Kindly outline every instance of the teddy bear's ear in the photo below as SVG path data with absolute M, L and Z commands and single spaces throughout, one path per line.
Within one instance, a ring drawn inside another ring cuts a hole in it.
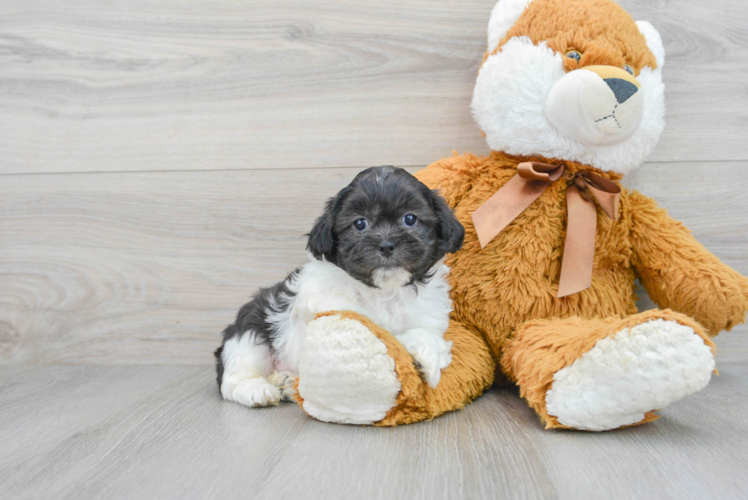
M 659 33 L 648 21 L 637 21 L 636 23 L 640 32 L 644 35 L 648 47 L 655 57 L 659 69 L 665 65 L 665 53 L 662 41 Z
M 489 54 L 493 53 L 501 40 L 516 22 L 524 11 L 533 0 L 499 0 L 493 10 L 489 21 L 488 32 L 488 41 L 487 50 Z

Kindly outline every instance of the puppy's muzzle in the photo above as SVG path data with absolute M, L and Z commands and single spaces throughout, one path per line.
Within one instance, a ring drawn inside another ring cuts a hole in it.
M 631 137 L 640 126 L 643 113 L 643 106 L 639 83 L 633 75 L 619 67 L 599 65 L 585 67 L 570 72 L 556 82 L 551 89 L 545 103 L 545 116 L 561 132 L 587 146 L 598 146 L 618 144 Z

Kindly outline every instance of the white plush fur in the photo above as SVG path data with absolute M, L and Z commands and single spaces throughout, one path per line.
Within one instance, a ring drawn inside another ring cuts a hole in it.
M 648 47 L 655 57 L 658 68 L 662 68 L 665 64 L 665 50 L 660 35 L 651 23 L 644 21 L 635 21 L 639 30 L 644 36 Z
M 370 287 L 347 274 L 344 270 L 329 262 L 318 260 L 310 255 L 310 260 L 287 285 L 292 295 L 289 307 L 269 315 L 268 320 L 274 330 L 276 351 L 272 354 L 266 345 L 256 342 L 252 332 L 226 341 L 222 355 L 224 370 L 221 392 L 226 399 L 253 406 L 276 405 L 282 396 L 289 397 L 279 388 L 287 376 L 276 375 L 274 380 L 268 376 L 278 372 L 298 374 L 307 326 L 319 312 L 350 310 L 363 315 L 398 338 L 409 342 L 404 345 L 422 369 L 424 379 L 434 388 L 439 382 L 441 371 L 451 360 L 450 350 L 452 343 L 444 340 L 443 336 L 448 326 L 452 306 L 447 278 L 448 267 L 440 262 L 432 269 L 433 277 L 425 284 L 406 285 L 412 277 L 404 269 L 391 269 L 375 273 L 374 279 L 380 288 Z M 253 380 L 264 376 L 273 383 Z
M 708 383 L 715 365 L 712 351 L 691 328 L 672 321 L 659 319 L 648 321 L 598 341 L 594 347 L 569 366 L 555 373 L 552 388 L 546 393 L 546 407 L 549 414 L 555 416 L 561 424 L 577 429 L 602 431 L 640 422 L 648 411 L 661 409 L 678 400 L 705 387 Z
M 387 353 L 386 346 L 378 339 L 360 322 L 335 315 L 321 317 L 312 321 L 307 328 L 304 343 L 304 354 L 300 363 L 299 393 L 304 399 L 303 408 L 308 414 L 322 421 L 352 424 L 371 424 L 384 418 L 387 412 L 394 406 L 401 387 L 395 371 L 395 362 Z
M 639 129 L 642 118 L 642 93 L 638 91 L 622 102 L 618 102 L 614 93 L 601 76 L 593 71 L 585 68 L 568 73 L 554 84 L 545 102 L 545 116 L 554 127 L 588 148 L 598 146 L 619 144 L 627 140 Z M 629 74 L 619 69 L 625 80 Z
M 475 87 L 472 103 L 472 114 L 483 131 L 491 149 L 518 155 L 538 155 L 581 162 L 601 169 L 625 174 L 638 167 L 654 148 L 664 127 L 664 89 L 660 69 L 643 68 L 637 78 L 640 84 L 642 115 L 640 127 L 627 139 L 617 144 L 586 146 L 552 124 L 545 116 L 546 101 L 553 86 L 566 75 L 563 65 L 563 55 L 553 51 L 543 42 L 536 45 L 527 37 L 514 37 L 502 46 L 501 50 L 487 59 L 481 69 Z M 656 46 L 657 40 L 652 33 L 644 36 Z
M 530 4 L 533 0 L 500 0 L 494 7 L 491 14 L 488 27 L 488 42 L 487 47 L 488 53 L 492 53 L 496 48 L 501 40 L 516 22 L 524 11 Z

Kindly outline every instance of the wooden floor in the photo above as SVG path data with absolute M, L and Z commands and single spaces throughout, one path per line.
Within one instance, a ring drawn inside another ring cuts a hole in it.
M 645 498 L 748 498 L 748 328 L 743 324 L 717 338 L 719 373 L 705 390 L 664 410 L 662 419 L 650 425 L 599 434 L 545 431 L 515 391 L 494 389 L 463 411 L 402 428 L 380 429 L 323 424 L 307 417 L 294 405 L 256 411 L 221 401 L 214 386 L 211 352 L 238 308 L 259 286 L 271 285 L 304 260 L 304 237 L 325 201 L 365 167 L 389 163 L 416 170 L 456 150 L 487 154 L 487 148 L 470 115 L 469 105 L 494 0 L 254 0 L 246 3 L 233 0 L 3 0 L 0 4 L 0 499 L 239 498 L 450 498 Z M 648 20 L 660 31 L 666 50 L 667 127 L 654 154 L 623 183 L 654 197 L 726 263 L 748 276 L 748 3 L 743 0 L 620 0 L 636 19 Z M 642 308 L 654 307 L 644 296 Z
M 668 408 L 661 419 L 650 425 L 604 433 L 543 430 L 533 412 L 510 390 L 493 389 L 464 410 L 429 421 L 393 429 L 325 424 L 305 416 L 297 405 L 286 403 L 276 408 L 252 409 L 220 400 L 210 367 L 17 366 L 0 368 L 3 385 L 0 395 L 0 490 L 3 498 L 146 498 L 289 499 L 293 498 L 428 499 L 585 499 L 616 498 L 649 499 L 748 498 L 748 435 L 745 431 L 748 424 L 748 365 L 724 365 L 707 390 Z

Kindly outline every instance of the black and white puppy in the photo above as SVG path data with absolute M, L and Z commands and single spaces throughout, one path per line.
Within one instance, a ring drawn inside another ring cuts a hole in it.
M 318 313 L 336 310 L 350 310 L 359 313 L 394 335 L 411 354 L 420 368 L 424 380 L 434 387 L 438 384 L 441 372 L 451 361 L 451 343 L 444 340 L 452 304 L 449 296 L 448 269 L 440 260 L 446 253 L 458 250 L 463 242 L 464 230 L 442 198 L 403 169 L 386 166 L 366 169 L 328 202 L 309 235 L 307 247 L 311 261 L 295 270 L 283 281 L 270 288 L 260 290 L 250 302 L 241 308 L 235 322 L 223 331 L 223 345 L 216 350 L 218 384 L 223 398 L 250 406 L 273 405 L 292 396 L 292 382 L 297 373 L 306 326 Z

